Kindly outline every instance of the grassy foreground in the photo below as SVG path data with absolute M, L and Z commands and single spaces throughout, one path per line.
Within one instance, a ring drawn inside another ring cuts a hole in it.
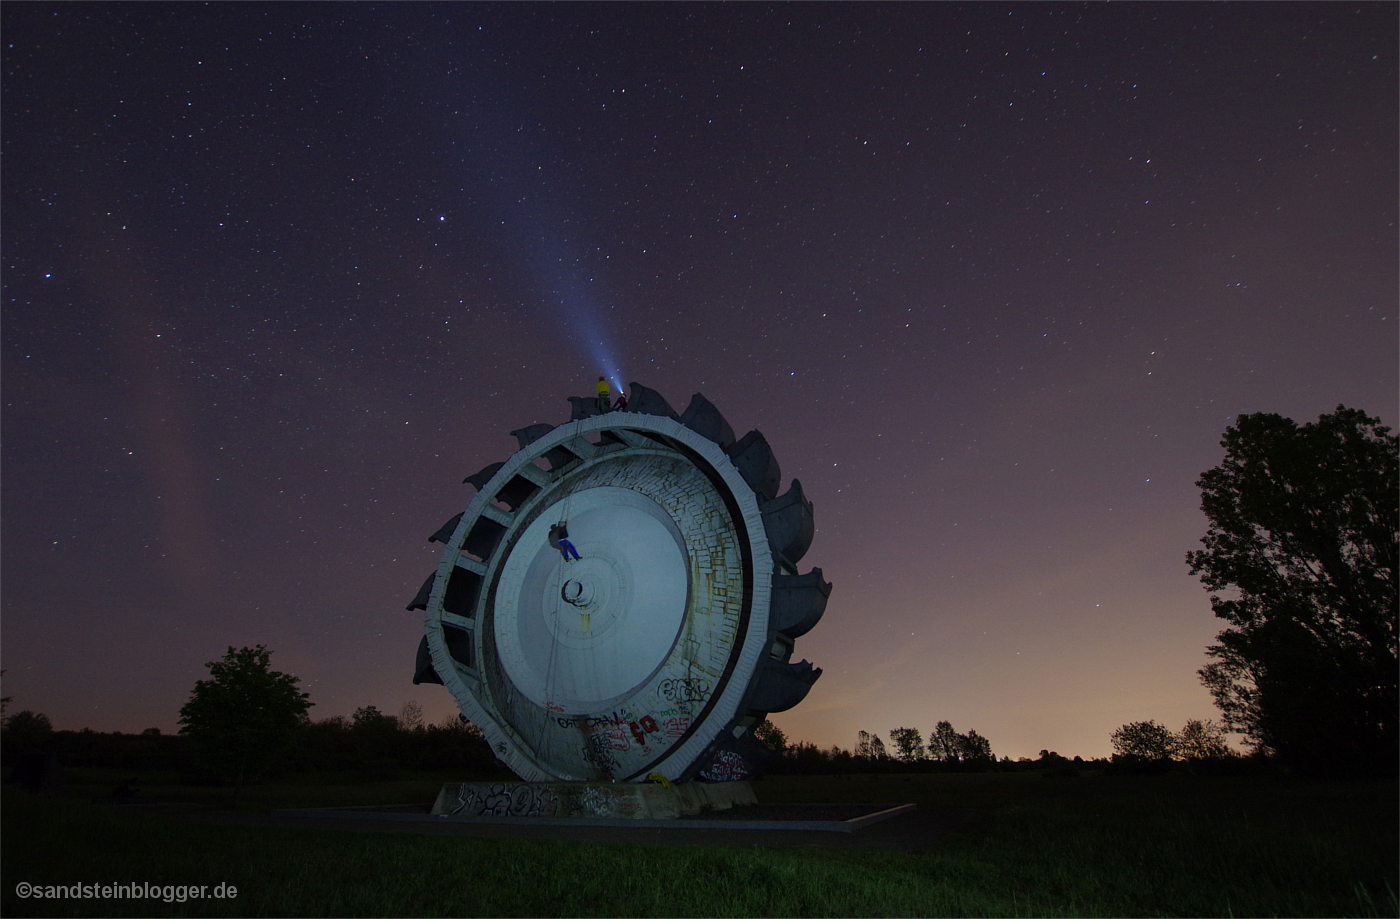
M 923 809 L 958 810 L 971 818 L 930 851 L 779 849 L 744 845 L 741 832 L 728 847 L 613 845 L 226 826 L 175 821 L 151 812 L 87 803 L 80 783 L 55 800 L 7 788 L 3 800 L 3 916 L 1008 916 L 1393 916 L 1397 915 L 1397 789 L 1395 783 L 1320 784 L 1278 778 L 1193 776 L 1042 778 L 1039 774 L 765 777 L 755 786 L 763 802 L 915 802 Z M 352 785 L 288 785 L 249 790 L 238 809 L 427 800 L 443 776 L 419 781 Z M 206 885 L 206 899 L 22 899 L 15 894 L 18 882 L 40 885 L 108 884 Z M 198 789 L 147 788 L 144 793 L 193 801 Z M 220 883 L 237 886 L 237 898 L 211 898 Z

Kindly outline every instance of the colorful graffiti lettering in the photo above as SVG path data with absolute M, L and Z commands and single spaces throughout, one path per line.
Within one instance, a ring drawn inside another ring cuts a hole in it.
M 644 753 L 651 754 L 653 742 L 658 738 L 673 739 L 684 735 L 689 728 L 691 721 L 689 717 L 678 716 L 667 718 L 663 725 L 656 714 L 648 714 L 636 719 L 630 712 L 622 716 L 615 712 L 608 716 L 584 716 L 556 717 L 555 722 L 562 728 L 581 728 L 587 735 L 596 750 L 628 751 L 633 742 L 641 746 Z
M 720 751 L 709 766 L 700 773 L 700 777 L 710 781 L 736 781 L 746 778 L 750 775 L 750 771 L 745 760 L 739 755 L 729 751 Z
M 627 722 L 632 734 L 632 735 L 639 744 L 647 744 L 646 734 L 659 732 L 660 728 L 656 721 L 651 715 L 647 715 L 636 721 Z

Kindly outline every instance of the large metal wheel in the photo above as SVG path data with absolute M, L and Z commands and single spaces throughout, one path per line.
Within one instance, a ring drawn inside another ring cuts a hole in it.
M 628 409 L 600 414 L 591 399 L 573 398 L 572 420 L 557 427 L 540 423 L 515 431 L 519 452 L 465 479 L 479 490 L 467 508 L 429 538 L 445 545 L 440 563 L 408 608 L 425 611 L 414 683 L 439 682 L 452 692 L 464 717 L 481 729 L 499 758 L 525 780 L 629 781 L 659 773 L 672 781 L 741 779 L 761 768 L 767 751 L 752 738 L 752 727 L 767 714 L 796 706 L 822 671 L 806 661 L 792 664 L 793 641 L 819 621 L 830 589 L 818 569 L 799 575 L 796 567 L 814 536 L 812 509 L 797 480 L 779 497 L 780 468 L 757 430 L 738 440 L 721 414 L 701 394 L 678 416 L 659 394 L 633 382 Z M 563 523 L 579 557 L 566 559 L 550 530 Z

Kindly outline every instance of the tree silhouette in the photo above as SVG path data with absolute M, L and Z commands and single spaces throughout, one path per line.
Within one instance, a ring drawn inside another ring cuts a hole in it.
M 854 752 L 855 756 L 877 761 L 888 759 L 888 754 L 882 740 L 877 735 L 862 731 L 858 731 L 858 742 Z
M 1172 757 L 1176 744 L 1176 735 L 1169 729 L 1153 720 L 1143 722 L 1135 722 L 1124 725 L 1112 732 L 1110 740 L 1115 752 L 1115 760 L 1119 757 L 1139 758 L 1146 761 L 1165 761 Z
M 753 737 L 774 753 L 781 755 L 788 749 L 789 744 L 788 739 L 784 732 L 766 717 L 753 728 Z
M 189 699 L 180 710 L 180 733 L 190 736 L 207 762 L 234 784 L 236 792 L 265 773 L 280 754 L 286 751 L 299 731 L 308 722 L 307 711 L 313 704 L 297 689 L 298 677 L 270 670 L 270 653 L 263 645 L 229 649 L 221 660 L 207 663 L 211 678 L 197 681 Z
M 1226 741 L 1224 727 L 1209 719 L 1205 720 L 1192 719 L 1187 721 L 1184 727 L 1175 736 L 1174 750 L 1179 757 L 1187 761 L 1221 759 L 1232 756 L 1233 752 Z
M 1397 626 L 1397 562 L 1400 557 L 1400 511 L 1396 500 L 1400 447 L 1387 428 L 1358 410 L 1342 407 L 1305 426 L 1272 413 L 1244 414 L 1225 433 L 1226 460 L 1198 480 L 1209 528 L 1201 549 L 1186 556 L 1190 569 L 1211 590 L 1229 590 L 1231 595 L 1210 597 L 1214 614 L 1230 623 L 1206 653 L 1214 660 L 1198 672 L 1232 730 L 1242 733 L 1257 748 L 1307 768 L 1356 767 L 1390 771 L 1400 753 Z
M 891 743 L 895 750 L 895 757 L 904 762 L 916 762 L 926 759 L 926 753 L 921 733 L 918 729 L 901 727 L 890 731 Z
M 45 714 L 24 710 L 4 718 L 3 725 L 9 740 L 20 749 L 39 747 L 52 736 L 53 730 L 50 720 Z
M 975 731 L 971 729 L 965 734 L 957 734 L 957 743 L 961 760 L 968 763 L 985 764 L 995 762 L 995 757 L 992 752 L 990 742 Z
M 421 705 L 415 701 L 409 701 L 402 705 L 397 721 L 400 731 L 420 731 L 425 729 Z
M 351 720 L 351 729 L 368 732 L 388 733 L 399 729 L 399 722 L 395 717 L 382 712 L 373 705 L 359 707 L 353 714 Z
M 929 737 L 928 748 L 930 757 L 934 759 L 940 759 L 947 763 L 958 763 L 961 758 L 961 746 L 958 736 L 949 721 L 938 721 Z

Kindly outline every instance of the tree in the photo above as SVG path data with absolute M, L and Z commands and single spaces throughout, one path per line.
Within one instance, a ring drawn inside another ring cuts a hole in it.
M 466 720 L 464 716 L 459 714 L 446 716 L 443 720 L 434 726 L 436 730 L 448 733 L 459 734 L 481 740 L 485 743 L 484 734 L 477 726 Z
M 935 729 L 930 736 L 928 746 L 930 758 L 940 759 L 948 763 L 960 762 L 961 752 L 958 736 L 949 721 L 941 721 L 936 723 Z
M 399 730 L 399 722 L 395 717 L 379 711 L 375 705 L 359 707 L 353 714 L 351 720 L 351 730 L 364 732 L 387 733 Z
M 1387 428 L 1358 410 L 1342 406 L 1305 426 L 1272 413 L 1242 414 L 1224 436 L 1225 460 L 1198 480 L 1209 526 L 1203 549 L 1187 554 L 1188 565 L 1210 591 L 1227 590 L 1231 595 L 1210 597 L 1215 615 L 1231 624 L 1206 651 L 1212 661 L 1198 672 L 1220 709 L 1227 728 L 1243 734 L 1255 748 L 1306 768 L 1356 767 L 1391 771 L 1400 752 L 1397 627 L 1397 560 L 1400 556 L 1400 512 L 1396 500 L 1400 447 Z
M 238 789 L 262 776 L 293 741 L 299 732 L 308 722 L 307 711 L 313 704 L 297 687 L 298 677 L 270 670 L 270 652 L 263 645 L 229 649 L 221 660 L 207 663 L 211 678 L 197 681 L 189 699 L 180 710 L 180 733 L 190 736 L 203 756 Z
M 1171 758 L 1175 749 L 1176 735 L 1169 729 L 1153 720 L 1143 722 L 1135 722 L 1124 725 L 1112 732 L 1110 740 L 1115 752 L 1115 759 L 1122 757 L 1131 757 L 1149 761 L 1165 761 Z
M 901 727 L 891 730 L 891 742 L 895 749 L 895 757 L 904 762 L 916 762 L 926 759 L 926 753 L 921 733 L 918 729 Z
M 1175 737 L 1174 750 L 1180 758 L 1189 761 L 1222 759 L 1232 756 L 1233 752 L 1226 742 L 1224 727 L 1209 719 L 1205 720 L 1190 719 Z
M 854 752 L 855 756 L 871 760 L 883 760 L 888 758 L 888 754 L 882 740 L 877 736 L 864 731 L 859 731 L 857 744 Z
M 381 779 L 390 777 L 395 769 L 399 755 L 405 752 L 398 718 L 381 711 L 374 705 L 360 707 L 353 713 L 349 731 L 355 753 L 356 762 L 366 778 Z
M 787 746 L 783 753 L 783 771 L 807 774 L 830 772 L 833 764 L 830 753 L 809 742 L 796 742 Z
M 398 726 L 401 731 L 421 731 L 425 729 L 422 708 L 420 704 L 415 701 L 408 701 L 402 706 L 398 718 Z
M 24 710 L 4 718 L 3 725 L 9 740 L 21 749 L 39 746 L 53 735 L 53 730 L 50 720 L 45 714 Z
M 970 729 L 966 734 L 956 734 L 959 755 L 962 761 L 967 763 L 986 764 L 995 762 L 995 758 L 988 740 L 980 735 L 974 730 Z
M 788 749 L 788 740 L 784 732 L 766 717 L 753 728 L 753 737 L 774 753 L 781 755 Z

